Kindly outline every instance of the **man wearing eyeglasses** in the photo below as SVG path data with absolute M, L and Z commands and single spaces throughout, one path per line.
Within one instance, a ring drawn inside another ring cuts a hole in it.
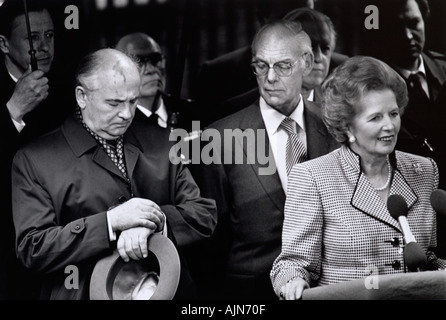
M 256 102 L 244 109 L 209 125 L 221 133 L 222 139 L 221 156 L 222 164 L 202 165 L 201 191 L 207 196 L 216 200 L 218 211 L 218 224 L 212 240 L 209 244 L 210 260 L 207 269 L 213 272 L 206 281 L 202 281 L 205 285 L 201 288 L 203 297 L 230 299 L 277 299 L 271 285 L 269 274 L 274 260 L 280 252 L 284 206 L 287 187 L 287 146 L 288 134 L 282 124 L 285 118 L 295 127 L 304 159 L 310 159 L 326 154 L 338 146 L 318 116 L 311 110 L 316 107 L 302 98 L 301 91 L 303 76 L 308 74 L 313 66 L 313 56 L 310 39 L 299 23 L 282 20 L 263 26 L 256 35 L 252 43 L 252 61 L 251 65 L 257 81 L 260 97 Z M 244 147 L 244 157 L 257 161 L 243 161 L 243 164 L 227 163 L 226 159 L 234 158 L 236 148 L 244 140 L 227 141 L 223 132 L 228 129 L 239 130 L 243 133 L 253 130 L 256 134 L 256 147 L 259 148 L 259 141 L 264 133 L 265 149 L 272 152 L 277 170 L 271 175 L 260 175 L 258 170 L 262 165 L 255 155 L 249 153 L 250 147 Z

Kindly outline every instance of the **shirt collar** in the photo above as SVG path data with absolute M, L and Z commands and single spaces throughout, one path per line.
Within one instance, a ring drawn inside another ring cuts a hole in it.
M 161 123 L 160 125 L 165 128 L 167 125 L 168 115 L 166 107 L 164 103 L 163 99 L 160 99 L 160 104 L 159 108 L 155 111 L 155 114 L 157 114 Z M 153 112 L 147 109 L 140 105 L 137 105 L 137 107 L 146 117 L 150 117 L 151 116 Z
M 406 80 L 407 79 L 408 79 L 411 74 L 414 74 L 420 72 L 424 75 L 425 78 L 426 74 L 426 73 L 423 56 L 421 55 L 418 57 L 420 58 L 420 62 L 418 67 L 417 70 L 413 71 L 397 67 L 397 68 Z
M 16 84 L 18 80 L 18 78 L 16 78 L 13 74 L 8 71 L 9 74 L 12 79 Z
M 276 110 L 267 104 L 265 100 L 260 96 L 260 109 L 264 120 L 265 126 L 268 132 L 272 133 L 276 133 L 281 123 L 286 116 Z M 304 119 L 303 118 L 304 105 L 302 96 L 300 94 L 300 99 L 298 104 L 294 111 L 288 116 L 295 121 L 299 125 L 301 129 L 305 131 Z
M 309 91 L 311 92 L 309 92 L 307 100 L 309 101 L 313 101 L 314 103 L 314 94 L 315 90 L 313 89 L 311 90 Z

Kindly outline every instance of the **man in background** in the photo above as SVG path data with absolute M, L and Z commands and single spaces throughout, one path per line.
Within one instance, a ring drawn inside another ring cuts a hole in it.
M 117 43 L 115 48 L 135 58 L 139 65 L 141 77 L 141 94 L 139 99 L 134 121 L 156 124 L 163 128 L 182 128 L 187 130 L 191 128 L 192 114 L 194 105 L 190 102 L 172 98 L 166 91 L 166 59 L 159 44 L 151 37 L 145 33 L 137 32 L 123 36 Z
M 446 55 L 426 49 L 426 27 L 429 21 L 430 9 L 428 0 L 399 0 L 387 1 L 386 0 L 370 2 L 379 8 L 380 22 L 379 29 L 367 31 L 364 38 L 370 45 L 367 49 L 369 54 L 383 60 L 396 70 L 406 81 L 409 97 L 409 102 L 402 116 L 402 126 L 395 149 L 433 158 L 439 167 L 440 175 L 439 188 L 446 188 L 446 160 L 444 148 L 445 127 L 444 120 L 444 105 L 436 101 L 440 92 L 446 81 Z M 437 223 L 439 242 L 436 253 L 441 258 L 446 257 L 446 243 L 440 240 L 446 232 L 446 219 L 439 216 Z
M 27 31 L 23 1 L 6 0 L 0 8 L 0 48 L 1 52 L 0 71 L 0 128 L 1 178 L 2 190 L 1 201 L 4 207 L 1 221 L 0 260 L 0 299 L 32 299 L 38 297 L 39 289 L 37 277 L 32 275 L 19 264 L 15 253 L 14 234 L 14 227 L 12 221 L 11 196 L 11 164 L 12 158 L 19 147 L 34 138 L 53 129 L 62 122 L 70 106 L 65 103 L 63 88 L 59 86 L 63 81 L 56 81 L 53 68 L 55 31 L 52 17 L 45 1 L 27 0 L 32 41 L 37 65 L 36 71 L 31 68 L 29 39 Z
M 287 13 L 283 19 L 292 21 L 296 21 L 300 23 L 303 29 L 311 39 L 314 62 L 313 68 L 308 75 L 304 75 L 302 85 L 302 96 L 306 99 L 315 103 L 320 109 L 321 91 L 321 85 L 329 73 L 330 69 L 333 52 L 336 45 L 336 32 L 333 24 L 330 18 L 324 14 L 314 9 L 303 7 L 305 8 L 298 8 Z M 229 99 L 223 103 L 222 108 L 229 113 L 232 113 L 242 109 L 258 99 L 260 94 L 258 89 L 254 88 L 247 92 Z M 348 57 L 337 53 L 336 63 L 339 64 Z
M 318 115 L 312 111 L 316 106 L 303 98 L 301 92 L 303 77 L 309 74 L 313 66 L 313 56 L 310 39 L 297 22 L 283 20 L 278 20 L 261 28 L 254 38 L 252 45 L 252 69 L 256 76 L 260 98 L 248 107 L 210 125 L 209 128 L 217 130 L 221 137 L 221 147 L 213 140 L 209 141 L 220 161 L 209 164 L 202 164 L 202 180 L 200 186 L 205 196 L 217 200 L 218 225 L 208 249 L 209 253 L 204 254 L 207 258 L 204 267 L 201 294 L 203 298 L 232 299 L 277 299 L 272 287 L 269 275 L 273 262 L 280 252 L 284 205 L 287 188 L 287 171 L 293 163 L 300 162 L 323 155 L 339 146 L 328 132 Z M 262 175 L 260 171 L 266 166 L 260 159 L 258 153 L 262 150 L 269 155 L 268 165 L 275 169 Z M 233 138 L 224 133 L 229 131 L 242 134 Z M 245 140 L 244 136 L 249 137 L 252 132 L 256 141 Z M 243 156 L 243 161 L 236 160 L 238 150 Z M 299 155 L 291 150 L 300 150 Z M 296 142 L 295 146 L 291 148 L 291 142 Z

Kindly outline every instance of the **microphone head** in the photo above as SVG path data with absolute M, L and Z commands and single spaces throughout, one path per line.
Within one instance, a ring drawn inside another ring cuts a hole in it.
M 393 194 L 394 195 L 390 195 L 387 201 L 387 207 L 389 211 L 389 212 L 394 219 L 398 220 L 398 217 L 402 215 L 407 217 L 408 212 L 408 208 L 407 204 L 405 200 L 401 195 Z
M 410 271 L 417 271 L 421 270 L 425 268 L 427 264 L 427 258 L 426 254 L 418 243 L 414 242 L 410 242 L 404 246 L 404 250 L 403 255 L 404 255 L 404 259 L 409 270 Z
M 437 189 L 431 193 L 431 195 L 430 199 L 432 208 L 438 213 L 442 214 L 446 214 L 446 191 L 445 191 L 441 189 Z

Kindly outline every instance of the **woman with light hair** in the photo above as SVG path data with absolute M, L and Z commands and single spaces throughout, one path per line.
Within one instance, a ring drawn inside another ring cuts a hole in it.
M 430 194 L 438 188 L 439 174 L 436 163 L 432 159 L 394 150 L 401 125 L 401 116 L 408 101 L 405 81 L 386 64 L 372 57 L 358 56 L 349 59 L 333 71 L 322 85 L 323 94 L 322 109 L 323 119 L 329 131 L 342 146 L 329 154 L 294 166 L 288 178 L 288 191 L 285 205 L 281 252 L 275 261 L 270 274 L 275 293 L 283 299 L 300 299 L 305 288 L 325 285 L 367 277 L 372 269 L 380 275 L 406 272 L 410 269 L 402 250 L 406 244 L 400 224 L 390 213 L 387 204 L 390 196 L 399 195 L 407 205 L 407 218 L 408 224 L 420 248 L 422 265 L 416 266 L 426 270 L 434 270 L 446 267 L 446 261 L 437 258 L 433 252 L 437 244 L 436 233 L 436 215 L 430 203 Z

